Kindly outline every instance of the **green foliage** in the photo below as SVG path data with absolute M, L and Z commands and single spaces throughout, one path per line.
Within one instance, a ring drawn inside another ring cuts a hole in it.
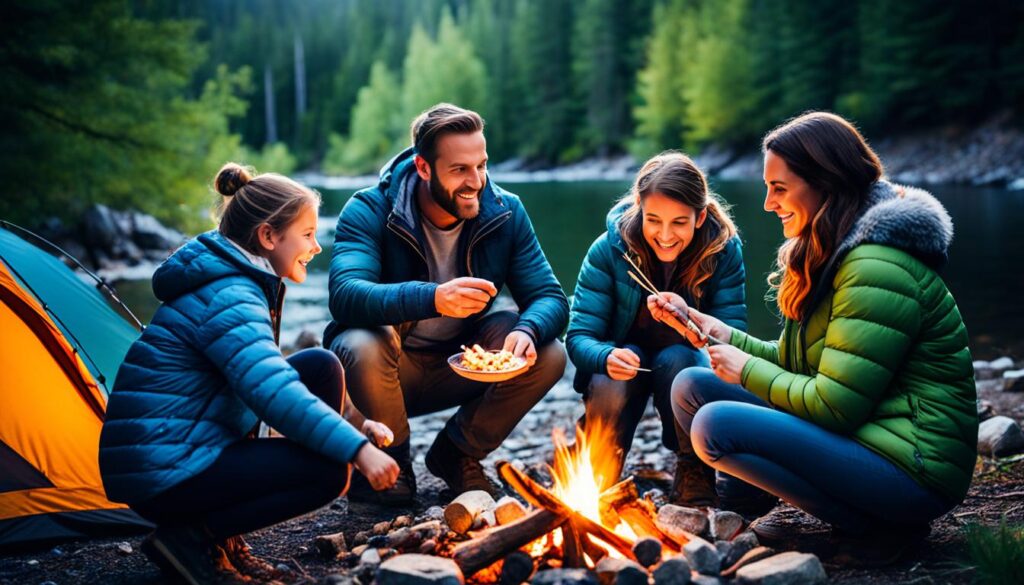
M 348 140 L 334 133 L 330 138 L 330 143 L 322 164 L 323 171 L 330 173 L 359 173 L 373 171 L 392 155 L 394 146 L 402 136 L 400 122 L 397 117 L 401 104 L 400 85 L 383 62 L 379 61 L 372 66 L 369 85 L 360 89 L 352 115 Z
M 5 3 L 0 28 L 5 41 L 0 47 L 0 90 L 5 98 L 0 104 L 0 171 L 9 188 L 0 202 L 0 215 L 31 224 L 52 213 L 71 219 L 90 203 L 102 202 L 121 207 L 133 206 L 179 226 L 192 227 L 206 223 L 202 212 L 210 200 L 206 184 L 224 157 L 238 147 L 238 139 L 228 133 L 227 118 L 245 112 L 245 103 L 236 96 L 249 85 L 248 72 L 219 69 L 198 97 L 188 97 L 192 72 L 207 58 L 202 46 L 194 41 L 195 22 L 164 20 L 156 22 L 133 17 L 126 2 L 119 0 L 86 2 L 23 0 Z
M 645 158 L 674 145 L 681 145 L 686 118 L 686 104 L 684 93 L 690 62 L 684 49 L 694 46 L 696 27 L 686 22 L 688 9 L 691 13 L 695 9 L 683 0 L 673 0 L 655 6 L 653 14 L 653 30 L 648 44 L 646 65 L 638 74 L 638 91 L 640 100 L 633 112 L 637 121 L 636 138 L 631 149 L 639 158 Z
M 970 565 L 976 567 L 976 582 L 983 584 L 1024 583 L 1024 525 L 1008 525 L 1004 516 L 997 527 L 989 527 L 979 524 L 968 524 L 964 530 L 966 539 Z

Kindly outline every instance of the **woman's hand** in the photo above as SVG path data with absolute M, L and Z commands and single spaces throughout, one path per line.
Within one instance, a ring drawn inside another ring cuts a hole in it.
M 380 422 L 367 419 L 362 423 L 362 433 L 369 438 L 374 445 L 381 448 L 390 446 L 394 439 L 393 433 L 390 428 Z
M 689 317 L 705 335 L 709 335 L 728 343 L 731 337 L 731 327 L 716 318 L 691 308 L 689 311 Z
M 709 346 L 708 351 L 710 355 L 712 368 L 714 372 L 722 381 L 733 384 L 740 384 L 742 371 L 751 356 L 739 349 L 732 346 L 725 345 Z
M 629 380 L 635 377 L 637 373 L 636 368 L 641 366 L 640 358 L 632 350 L 624 348 L 615 348 L 607 358 L 606 365 L 608 376 L 614 380 L 624 381 Z
M 370 443 L 366 443 L 359 449 L 353 462 L 356 469 L 365 476 L 373 488 L 378 491 L 390 488 L 395 485 L 399 474 L 399 468 L 394 459 Z
M 686 326 L 687 316 L 692 311 L 678 294 L 667 292 L 660 292 L 659 295 L 648 295 L 647 300 L 647 306 L 653 318 L 658 321 L 664 323 L 686 338 L 693 346 L 699 348 L 708 342 Z

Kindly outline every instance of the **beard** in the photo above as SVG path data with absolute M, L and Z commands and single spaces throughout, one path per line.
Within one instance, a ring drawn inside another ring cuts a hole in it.
M 459 193 L 465 194 L 473 192 L 469 190 L 463 190 L 453 193 L 447 190 L 439 181 L 436 170 L 431 166 L 431 177 L 429 183 L 429 187 L 432 200 L 450 215 L 460 220 L 473 219 L 479 214 L 479 191 L 476 192 L 477 196 L 477 204 L 469 208 L 466 208 L 459 205 L 459 201 L 463 201 L 458 197 Z

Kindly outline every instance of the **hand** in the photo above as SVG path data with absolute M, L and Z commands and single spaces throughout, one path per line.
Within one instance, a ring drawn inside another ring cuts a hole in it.
M 362 433 L 367 436 L 374 445 L 381 448 L 390 446 L 394 439 L 393 433 L 389 427 L 382 423 L 374 420 L 366 419 L 362 425 Z
M 724 345 L 713 346 L 708 348 L 714 373 L 724 382 L 735 384 L 740 384 L 742 371 L 751 356 L 739 349 L 732 346 Z
M 527 368 L 531 367 L 536 363 L 537 355 L 535 345 L 532 338 L 526 333 L 522 331 L 513 331 L 506 336 L 502 349 L 512 352 L 515 356 L 525 358 L 527 364 Z
M 707 344 L 707 340 L 685 325 L 689 314 L 694 310 L 689 308 L 683 299 L 677 294 L 669 292 L 662 292 L 657 295 L 649 295 L 647 299 L 647 306 L 653 318 L 669 326 L 686 339 L 695 347 L 700 348 Z
M 732 331 L 731 327 L 727 325 L 718 319 L 691 308 L 689 312 L 690 319 L 698 326 L 703 333 L 714 337 L 727 343 L 730 342 Z
M 464 318 L 482 311 L 497 293 L 494 284 L 484 279 L 469 277 L 459 277 L 438 286 L 435 292 L 434 300 L 436 309 L 441 315 L 459 318 Z
M 632 350 L 624 348 L 615 348 L 607 358 L 606 365 L 608 376 L 614 380 L 624 381 L 634 378 L 637 374 L 636 368 L 641 366 L 640 358 Z
M 394 459 L 370 443 L 366 443 L 359 449 L 353 462 L 356 469 L 365 476 L 373 488 L 378 491 L 390 488 L 395 485 L 399 474 L 399 468 Z

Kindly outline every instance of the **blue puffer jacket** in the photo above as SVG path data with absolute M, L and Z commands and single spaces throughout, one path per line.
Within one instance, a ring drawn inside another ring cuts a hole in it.
M 439 316 L 433 301 L 437 284 L 430 282 L 419 210 L 414 199 L 402 186 L 416 174 L 411 147 L 399 154 L 381 170 L 379 185 L 358 192 L 347 202 L 338 219 L 329 277 L 329 305 L 333 320 L 326 328 L 324 338 L 325 348 L 341 332 L 349 328 L 404 324 Z M 498 290 L 507 285 L 521 312 L 516 329 L 529 333 L 538 345 L 551 341 L 561 334 L 568 322 L 568 302 L 540 246 L 529 218 L 519 198 L 488 180 L 481 194 L 480 211 L 476 218 L 466 221 L 457 248 L 459 275 L 477 277 L 491 281 Z M 485 310 L 469 319 L 477 319 L 486 314 Z
M 293 441 L 342 463 L 350 462 L 367 439 L 300 383 L 298 373 L 286 362 L 276 343 L 284 286 L 282 279 L 255 266 L 221 234 L 209 231 L 188 242 L 159 267 L 153 278 L 154 293 L 162 303 L 140 338 L 132 345 L 116 377 L 100 439 L 99 462 L 106 492 L 111 500 L 131 504 L 144 502 L 207 468 L 228 445 L 245 437 L 261 419 Z
M 646 293 L 627 274 L 631 267 L 622 256 L 628 249 L 618 230 L 618 221 L 628 204 L 624 201 L 612 208 L 606 219 L 607 231 L 595 240 L 583 261 L 576 285 L 566 343 L 568 355 L 577 369 L 574 386 L 578 392 L 586 392 L 592 374 L 605 373 L 608 355 L 625 340 L 639 310 L 645 310 Z M 703 284 L 704 292 L 702 302 L 697 306 L 686 291 L 676 291 L 690 305 L 719 319 L 737 329 L 746 331 L 747 311 L 745 303 L 745 274 L 741 242 L 738 236 L 731 239 L 719 254 L 714 274 Z

